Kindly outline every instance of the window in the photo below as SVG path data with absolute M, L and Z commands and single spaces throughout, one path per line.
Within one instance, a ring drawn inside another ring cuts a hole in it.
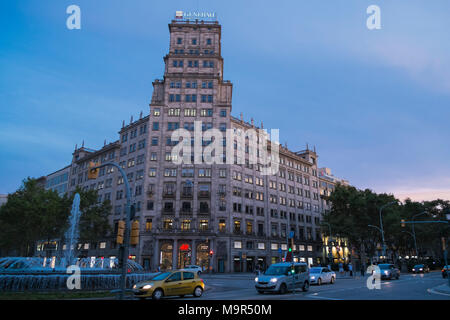
M 152 227 L 152 219 L 146 219 L 145 230 L 145 231 L 149 232 L 147 231 L 151 231 Z
M 205 231 L 208 229 L 208 220 L 204 219 L 202 219 L 201 221 L 200 219 L 199 228 L 200 230 Z
M 234 248 L 237 249 L 241 249 L 242 247 L 242 242 L 240 241 L 234 241 Z
M 226 230 L 226 224 L 225 219 L 220 219 L 219 222 L 219 231 L 221 232 L 225 232 Z

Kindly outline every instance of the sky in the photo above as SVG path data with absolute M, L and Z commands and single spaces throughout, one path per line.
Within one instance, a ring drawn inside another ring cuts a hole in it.
M 209 0 L 158 1 L 148 0 L 121 1 L 117 0 L 28 0 L 20 1 L 6 0 L 0 2 L 0 193 L 14 193 L 24 178 L 47 175 L 69 164 L 76 144 L 96 149 L 117 139 L 123 120 L 137 119 L 141 111 L 147 116 L 152 92 L 152 80 L 162 79 L 164 70 L 163 56 L 167 53 L 169 44 L 168 24 L 177 10 L 216 12 L 222 28 L 222 55 L 224 59 L 224 79 L 233 82 L 232 114 L 239 118 L 241 111 L 246 121 L 254 118 L 256 124 L 264 123 L 264 128 L 280 128 L 280 143 L 296 151 L 315 146 L 319 157 L 319 167 L 330 167 L 334 175 L 347 179 L 355 187 L 393 194 L 402 200 L 408 196 L 417 201 L 440 198 L 450 200 L 450 60 L 449 21 L 450 2 L 445 0 L 298 0 L 294 1 L 234 0 L 225 1 Z M 73 3 L 81 8 L 81 30 L 68 30 L 66 8 Z M 369 30 L 366 25 L 367 7 L 374 4 L 381 8 L 381 29 Z

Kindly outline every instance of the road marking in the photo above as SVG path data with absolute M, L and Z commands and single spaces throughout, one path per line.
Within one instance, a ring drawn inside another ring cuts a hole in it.
M 432 288 L 431 289 L 427 289 L 428 292 L 433 294 L 437 294 L 446 296 L 450 296 L 450 294 L 448 294 L 436 291 Z
M 316 294 L 307 295 L 304 297 L 309 298 L 321 299 L 330 300 L 344 300 L 342 299 L 332 298 L 321 296 L 316 295 L 319 293 L 314 293 Z

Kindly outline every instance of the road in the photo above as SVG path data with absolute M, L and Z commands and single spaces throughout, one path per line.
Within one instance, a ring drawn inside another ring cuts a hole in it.
M 311 286 L 308 292 L 297 291 L 283 295 L 267 293 L 262 295 L 257 293 L 254 287 L 254 277 L 248 274 L 212 275 L 202 275 L 205 284 L 208 288 L 200 299 L 225 300 L 302 300 L 310 299 L 337 300 L 444 300 L 450 300 L 450 295 L 445 295 L 433 293 L 428 290 L 447 282 L 442 277 L 440 272 L 433 272 L 426 274 L 402 274 L 399 280 L 382 280 L 380 289 L 369 290 L 366 285 L 367 277 L 363 278 L 359 277 L 354 279 L 350 278 L 337 279 L 335 285 L 325 284 L 321 286 Z M 182 300 L 189 300 L 194 298 L 186 297 Z

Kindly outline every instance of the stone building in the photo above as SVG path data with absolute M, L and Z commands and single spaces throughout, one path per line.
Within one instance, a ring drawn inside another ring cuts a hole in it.
M 250 123 L 232 116 L 232 83 L 223 79 L 223 59 L 221 55 L 221 25 L 216 21 L 193 21 L 177 19 L 169 23 L 170 41 L 169 52 L 164 58 L 164 77 L 154 81 L 149 114 L 122 124 L 117 141 L 104 145 L 102 149 L 75 148 L 69 170 L 68 191 L 73 192 L 77 186 L 86 189 L 97 189 L 100 201 L 110 200 L 113 207 L 109 222 L 117 229 L 118 221 L 125 218 L 126 192 L 121 174 L 112 166 L 101 167 L 97 180 L 87 180 L 87 170 L 90 160 L 99 163 L 116 162 L 126 171 L 136 209 L 136 218 L 140 223 L 140 244 L 130 247 L 130 257 L 150 270 L 179 268 L 191 263 L 218 272 L 232 272 L 253 271 L 257 266 L 264 268 L 272 263 L 282 260 L 288 247 L 288 236 L 294 235 L 294 259 L 316 264 L 322 261 L 322 241 L 320 223 L 322 209 L 316 152 L 308 149 L 296 153 L 280 145 L 277 161 L 280 169 L 273 175 L 262 174 L 260 164 L 248 161 L 253 147 L 224 139 L 221 145 L 235 151 L 224 163 L 212 163 L 176 164 L 172 150 L 180 142 L 190 147 L 196 145 L 195 137 L 190 141 L 173 140 L 172 133 L 181 128 L 192 134 L 198 127 L 203 134 L 214 128 L 223 133 L 230 129 L 234 133 L 258 128 L 252 119 Z M 118 247 L 115 243 L 115 235 L 98 243 L 79 244 L 83 255 L 99 257 L 118 256 Z M 202 150 L 212 143 L 213 138 L 204 138 L 200 142 Z M 236 154 L 244 155 L 244 159 L 237 159 Z

